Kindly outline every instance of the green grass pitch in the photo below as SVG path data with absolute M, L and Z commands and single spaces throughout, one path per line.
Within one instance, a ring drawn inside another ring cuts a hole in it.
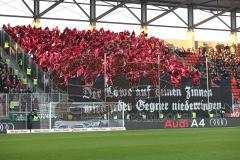
M 206 129 L 192 129 L 142 130 L 130 131 L 108 132 L 68 133 L 56 133 L 11 135 L 0 135 L 0 160 L 240 160 L 240 128 L 210 128 Z

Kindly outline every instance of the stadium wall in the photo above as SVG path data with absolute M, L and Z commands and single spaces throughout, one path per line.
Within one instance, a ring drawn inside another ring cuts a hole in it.
M 126 121 L 125 124 L 126 129 L 129 130 L 149 129 L 169 129 L 188 128 L 207 128 L 226 127 L 239 127 L 240 125 L 240 118 L 201 118 L 197 119 L 165 119 L 161 121 L 157 121 L 153 122 L 149 121 Z
M 125 130 L 125 128 L 129 130 L 133 130 L 154 129 L 171 129 L 192 128 L 209 128 L 230 127 L 240 127 L 240 118 L 198 118 L 196 119 L 164 119 L 157 121 L 125 121 L 125 126 L 124 130 L 123 127 L 108 127 L 108 129 L 105 128 L 107 127 L 99 128 L 79 128 L 75 129 L 69 128 L 68 127 L 67 132 L 72 132 L 93 131 L 108 131 Z M 22 129 L 25 124 L 24 122 L 9 122 L 7 123 L 2 123 L 0 124 L 1 128 L 0 127 L 1 132 L 0 133 L 6 133 L 8 129 L 8 133 L 26 133 L 29 131 L 26 129 Z M 67 130 L 65 129 L 40 129 L 40 127 L 39 123 L 34 123 L 33 125 L 33 129 L 34 133 L 49 132 L 64 132 Z

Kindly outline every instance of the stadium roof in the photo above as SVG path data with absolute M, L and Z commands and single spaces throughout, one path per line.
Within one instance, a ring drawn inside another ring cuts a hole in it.
M 188 5 L 192 5 L 197 9 L 217 10 L 222 10 L 232 8 L 234 7 L 239 13 L 240 11 L 240 0 L 127 0 L 127 3 L 141 3 L 141 1 L 146 1 L 147 3 L 147 4 L 160 6 L 177 7 L 175 6 L 183 7 L 187 7 Z M 120 2 L 124 0 L 122 0 L 107 0 L 105 1 Z M 179 6 L 180 5 L 182 6 Z
M 20 9 L 16 6 L 22 5 L 21 9 L 26 11 L 22 15 L 22 12 L 16 12 L 12 13 L 4 12 L 0 13 L 0 16 L 6 17 L 25 18 L 56 20 L 74 21 L 83 22 L 88 22 L 92 25 L 96 25 L 96 23 L 122 24 L 129 25 L 151 26 L 160 27 L 181 28 L 190 30 L 197 29 L 210 30 L 223 31 L 240 32 L 239 20 L 240 16 L 240 0 L 24 0 L 20 1 L 16 0 L 12 0 L 7 3 L 3 0 L 0 0 L 1 4 L 0 9 L 4 9 L 5 6 L 15 1 L 19 2 L 14 6 L 10 6 L 16 10 Z M 72 9 L 76 13 L 81 14 L 82 17 L 74 17 L 70 16 L 66 17 L 64 14 L 55 14 L 54 16 L 50 16 L 47 14 L 58 6 L 62 6 L 62 10 L 66 8 L 67 9 L 68 4 L 76 6 Z M 116 10 L 120 8 L 123 8 L 127 10 L 127 14 L 133 16 L 134 20 L 125 21 L 120 18 L 114 20 L 104 19 L 104 17 L 109 16 Z M 183 25 L 176 24 L 172 25 L 167 24 L 167 19 L 163 24 L 156 21 L 163 17 L 170 13 L 171 13 L 179 19 Z M 225 25 L 221 28 L 212 23 L 211 27 L 201 26 L 212 20 L 217 19 Z M 206 16 L 199 21 L 196 21 L 197 17 L 202 17 L 193 10 L 198 10 L 206 12 L 211 15 Z M 187 15 L 182 15 L 176 12 L 175 10 L 187 7 Z M 106 7 L 105 9 L 101 11 L 101 7 Z M 48 7 L 44 7 L 45 3 Z M 155 12 L 150 12 L 154 10 Z M 62 5 L 66 4 L 66 6 Z M 137 5 L 130 5 L 135 4 Z

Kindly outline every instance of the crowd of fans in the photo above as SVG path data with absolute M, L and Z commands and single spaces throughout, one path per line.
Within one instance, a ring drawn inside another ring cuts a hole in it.
M 118 33 L 102 30 L 104 29 L 89 31 L 78 31 L 76 28 L 71 30 L 67 28 L 60 32 L 57 28 L 50 30 L 49 28 L 41 29 L 32 28 L 31 26 L 19 26 L 15 27 L 7 26 L 3 26 L 4 30 L 28 53 L 31 53 L 33 61 L 40 66 L 43 70 L 51 72 L 53 79 L 61 84 L 67 84 L 70 78 L 78 77 L 78 76 L 83 78 L 85 85 L 92 85 L 98 76 L 103 76 L 105 70 L 104 63 L 106 59 L 106 67 L 107 83 L 112 84 L 115 77 L 123 75 L 127 75 L 130 84 L 135 85 L 139 83 L 141 77 L 147 77 L 153 85 L 158 85 L 158 75 L 168 75 L 173 86 L 179 86 L 182 77 L 191 78 L 195 85 L 199 83 L 200 76 L 197 70 L 190 70 L 189 67 L 184 65 L 178 61 L 178 57 L 171 53 L 170 49 L 161 41 L 157 38 L 152 37 L 146 38 L 144 34 L 137 36 L 133 33 L 126 31 Z M 159 72 L 159 58 L 161 62 L 161 67 Z
M 219 77 L 227 79 L 232 79 L 232 78 L 236 79 L 240 79 L 240 56 L 230 51 L 230 47 L 227 46 L 223 47 L 219 47 L 217 46 L 215 51 L 212 49 L 209 53 L 208 55 L 211 62 L 210 69 L 210 73 L 214 78 Z
M 222 82 L 223 81 L 232 79 L 236 80 L 240 80 L 240 55 L 234 45 L 232 46 L 225 45 L 221 44 L 215 46 L 215 48 L 210 47 L 205 44 L 203 45 L 205 46 L 200 47 L 196 50 L 189 50 L 191 49 L 186 50 L 183 48 L 175 48 L 174 53 L 185 59 L 190 55 L 194 54 L 198 56 L 199 57 L 195 64 L 193 64 L 193 68 L 194 67 L 200 71 L 201 75 L 201 77 L 206 78 L 206 59 L 207 57 L 208 65 L 208 71 L 209 77 L 211 80 L 211 84 L 214 86 L 219 86 Z
M 18 76 L 13 73 L 13 69 L 12 68 L 8 66 L 7 62 L 3 60 L 1 56 L 0 57 L 0 76 L 1 74 L 0 81 L 0 93 L 23 93 L 30 92 L 28 88 L 25 86 L 27 85 L 22 83 L 22 79 L 18 77 Z

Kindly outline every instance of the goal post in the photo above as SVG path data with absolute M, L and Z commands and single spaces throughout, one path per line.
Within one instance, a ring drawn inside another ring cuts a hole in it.
M 125 130 L 124 116 L 125 112 L 124 111 L 124 107 L 121 102 L 72 102 L 62 103 L 50 102 L 48 111 L 49 115 L 49 129 L 57 130 L 64 129 L 71 129 L 75 131 L 87 130 L 91 131 L 92 130 L 106 130 L 104 129 L 111 130 Z
M 51 102 L 47 103 L 39 104 L 39 109 L 35 112 L 37 112 L 37 118 L 33 120 L 32 129 L 28 129 L 27 126 L 20 129 L 7 130 L 7 134 L 24 133 L 37 133 L 60 132 L 75 132 L 98 131 L 115 131 L 126 130 L 124 120 L 125 114 L 124 110 L 126 107 L 123 102 L 106 102 L 108 103 L 100 102 Z

